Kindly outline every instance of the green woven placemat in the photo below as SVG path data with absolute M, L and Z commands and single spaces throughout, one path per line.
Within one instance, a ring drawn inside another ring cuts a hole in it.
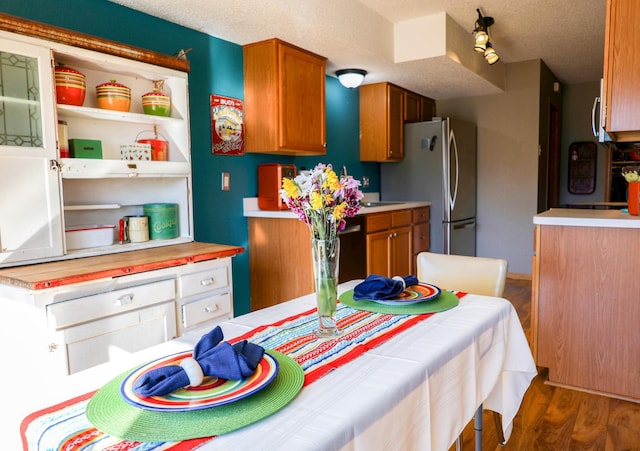
M 291 358 L 275 351 L 267 351 L 279 362 L 279 371 L 274 381 L 261 391 L 232 403 L 201 410 L 181 412 L 160 412 L 141 409 L 126 402 L 120 394 L 121 383 L 134 369 L 125 372 L 108 383 L 95 394 L 87 405 L 86 414 L 90 422 L 98 429 L 121 439 L 145 442 L 159 442 L 176 441 L 224 434 L 241 428 L 265 418 L 281 409 L 294 399 L 303 386 L 304 374 L 300 365 Z
M 354 290 L 350 289 L 339 296 L 340 302 L 352 308 L 378 313 L 395 314 L 420 314 L 441 312 L 452 308 L 458 305 L 459 299 L 456 295 L 451 292 L 443 289 L 441 293 L 437 298 L 427 301 L 406 305 L 394 306 L 382 304 L 366 300 L 353 300 L 353 294 Z

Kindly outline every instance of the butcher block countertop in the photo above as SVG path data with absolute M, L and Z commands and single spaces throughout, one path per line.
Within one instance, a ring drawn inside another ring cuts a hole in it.
M 34 290 L 38 290 L 110 277 L 114 277 L 138 273 L 235 255 L 244 252 L 244 247 L 228 245 L 194 242 L 182 244 L 97 256 L 0 269 L 0 283 Z
M 572 208 L 553 208 L 533 217 L 533 224 L 544 225 L 573 226 L 594 227 L 627 228 L 640 228 L 640 216 L 630 215 L 624 211 L 618 210 L 577 209 Z

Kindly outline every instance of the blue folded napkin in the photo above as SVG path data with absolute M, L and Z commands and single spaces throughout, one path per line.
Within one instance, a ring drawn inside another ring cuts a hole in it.
M 238 380 L 252 375 L 263 357 L 264 349 L 260 346 L 244 340 L 232 345 L 227 342 L 222 342 L 223 336 L 222 329 L 218 326 L 202 337 L 196 345 L 192 357 L 202 370 L 201 376 L 214 376 L 226 379 Z M 148 371 L 136 380 L 132 391 L 141 396 L 162 396 L 183 387 L 191 385 L 193 376 L 187 373 L 195 371 L 187 367 L 196 364 L 192 362 L 186 366 L 170 365 Z M 200 372 L 196 367 L 195 373 Z
M 382 300 L 395 299 L 407 287 L 418 284 L 418 278 L 412 275 L 406 276 L 397 276 L 390 278 L 378 275 L 372 274 L 363 281 L 354 287 L 353 300 Z

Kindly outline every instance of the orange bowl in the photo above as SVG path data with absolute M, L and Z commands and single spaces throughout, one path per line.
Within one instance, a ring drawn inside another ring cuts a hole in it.
M 97 104 L 99 108 L 125 112 L 129 112 L 131 101 L 131 92 L 129 88 L 112 80 L 109 82 L 96 86 L 96 96 Z

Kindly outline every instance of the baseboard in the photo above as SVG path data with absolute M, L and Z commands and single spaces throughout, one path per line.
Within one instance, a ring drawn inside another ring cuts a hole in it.
M 531 282 L 532 278 L 531 274 L 523 273 L 507 273 L 507 279 L 522 280 L 527 280 Z

